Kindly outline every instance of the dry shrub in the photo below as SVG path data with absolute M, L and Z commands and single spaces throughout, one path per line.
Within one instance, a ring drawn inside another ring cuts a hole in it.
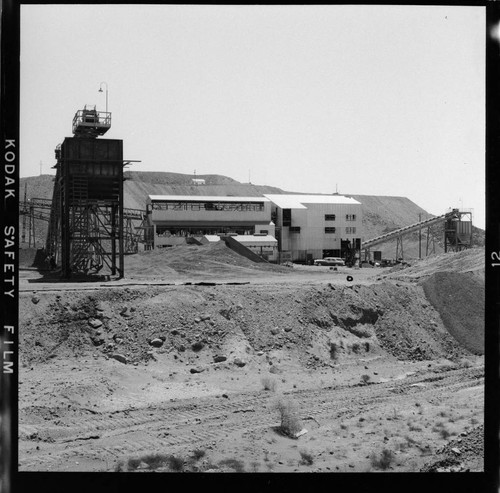
M 169 468 L 173 471 L 180 472 L 184 470 L 184 460 L 181 458 L 176 457 L 172 455 L 171 455 L 166 458 L 166 462 L 168 463 Z
M 150 454 L 143 456 L 140 460 L 146 464 L 147 464 L 150 469 L 156 469 L 163 466 L 166 462 L 167 462 L 168 458 L 166 455 L 158 454 Z
M 278 411 L 280 415 L 281 423 L 280 428 L 283 433 L 292 437 L 302 429 L 302 424 L 300 420 L 297 415 L 298 411 L 297 404 L 292 401 L 281 398 L 277 402 L 275 406 Z
M 446 439 L 451 435 L 451 434 L 447 429 L 443 427 L 439 432 L 441 438 Z
M 199 460 L 206 455 L 206 451 L 202 449 L 196 449 L 192 452 L 192 456 L 194 460 Z
M 275 391 L 277 387 L 277 383 L 276 380 L 268 376 L 266 376 L 261 378 L 261 382 L 263 386 L 264 390 Z
M 330 357 L 332 360 L 336 360 L 338 357 L 339 350 L 339 346 L 334 342 L 330 342 L 329 345 L 329 349 Z
M 127 462 L 127 469 L 132 471 L 137 469 L 139 466 L 141 462 L 141 459 L 133 458 L 129 458 Z
M 376 469 L 386 470 L 390 467 L 394 460 L 395 456 L 394 452 L 388 449 L 384 448 L 380 454 L 381 455 L 372 454 L 370 458 L 371 464 Z
M 299 452 L 301 457 L 301 461 L 300 463 L 304 465 L 312 465 L 314 461 L 314 459 L 313 455 L 309 452 L 302 450 L 300 451 Z
M 366 374 L 363 374 L 361 377 L 361 383 L 366 385 L 369 384 L 371 378 L 370 375 Z
M 226 466 L 232 469 L 236 472 L 245 472 L 244 465 L 242 461 L 232 458 L 228 458 L 230 459 L 224 459 L 219 462 L 219 465 L 224 466 Z

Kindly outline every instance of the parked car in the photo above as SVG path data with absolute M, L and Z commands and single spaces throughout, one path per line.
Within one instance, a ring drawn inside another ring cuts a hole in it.
M 344 266 L 345 264 L 344 260 L 342 258 L 334 257 L 326 257 L 322 259 L 318 259 L 314 260 L 314 265 L 333 266 Z

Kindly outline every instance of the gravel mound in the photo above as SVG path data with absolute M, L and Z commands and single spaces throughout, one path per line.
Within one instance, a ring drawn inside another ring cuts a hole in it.
M 472 273 L 480 279 L 484 281 L 485 254 L 484 248 L 472 248 L 458 252 L 448 252 L 435 255 L 431 255 L 423 259 L 411 261 L 409 265 L 402 264 L 388 270 L 387 277 L 393 279 L 423 279 L 437 272 L 450 271 L 465 273 Z
M 484 308 L 485 298 L 484 283 L 473 275 L 456 272 L 447 271 L 445 272 L 436 272 L 422 283 L 425 294 L 428 300 L 440 315 L 445 327 L 449 332 L 461 345 L 472 353 L 480 355 L 484 354 Z
M 236 274 L 244 272 L 263 272 L 288 273 L 289 269 L 282 266 L 265 263 L 256 263 L 244 257 L 227 247 L 223 240 L 216 243 L 204 245 L 181 245 L 166 249 L 161 249 L 146 251 L 133 255 L 127 256 L 125 260 L 125 270 L 127 277 L 135 279 L 142 278 L 168 278 L 175 274 L 201 274 L 205 275 L 213 273 L 222 274 Z
M 440 450 L 436 453 L 442 457 L 438 460 L 425 465 L 420 472 L 479 472 L 484 471 L 484 426 L 480 425 L 473 429 L 462 433 L 460 437 L 449 442 Z

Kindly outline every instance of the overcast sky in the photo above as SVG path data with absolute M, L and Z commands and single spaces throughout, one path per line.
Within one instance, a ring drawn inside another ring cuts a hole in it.
M 70 136 L 74 113 L 89 104 L 104 112 L 106 85 L 113 124 L 106 137 L 124 140 L 124 159 L 141 160 L 129 170 L 225 175 L 241 181 L 299 192 L 406 196 L 432 214 L 441 215 L 450 207 L 473 209 L 475 225 L 485 227 L 485 7 L 378 6 L 270 6 L 82 5 L 21 5 L 21 176 L 34 176 L 53 172 L 55 146 Z

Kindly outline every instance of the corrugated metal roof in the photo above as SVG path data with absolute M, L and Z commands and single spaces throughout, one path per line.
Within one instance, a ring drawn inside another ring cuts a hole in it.
M 361 204 L 358 201 L 350 197 L 339 195 L 309 195 L 265 194 L 264 196 L 270 200 L 280 208 L 291 209 L 304 209 L 308 208 L 303 204 Z
M 169 200 L 180 201 L 212 202 L 269 202 L 269 200 L 262 196 L 258 197 L 247 197 L 225 196 L 208 196 L 186 195 L 149 195 L 148 197 L 153 201 L 165 201 Z
M 220 241 L 220 236 L 216 235 L 205 235 L 203 236 L 207 241 L 211 242 L 215 242 Z
M 258 244 L 264 243 L 277 244 L 277 241 L 275 237 L 271 235 L 253 236 L 255 235 L 238 235 L 232 237 L 240 243 L 249 243 L 253 244 L 260 243 Z

